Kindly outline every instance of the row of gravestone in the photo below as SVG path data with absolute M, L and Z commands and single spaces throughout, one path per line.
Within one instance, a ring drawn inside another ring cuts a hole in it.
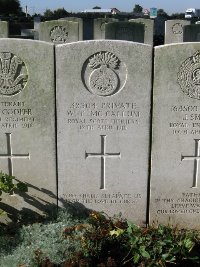
M 108 39 L 125 40 L 139 42 L 148 44 L 153 45 L 154 25 L 154 21 L 150 19 L 141 19 L 143 18 L 129 20 L 129 22 L 120 22 L 116 19 L 108 19 L 94 19 L 94 26 L 93 39 Z M 24 36 L 35 36 L 35 38 L 44 41 L 51 42 L 56 44 L 74 42 L 83 40 L 83 20 L 80 18 L 67 18 L 63 19 L 43 22 L 34 24 L 34 30 L 28 29 L 23 29 L 21 33 L 23 37 Z M 190 21 L 184 20 L 169 20 L 165 22 L 165 44 L 172 43 L 179 43 L 185 41 L 199 41 L 200 35 L 200 25 L 190 25 Z M 8 26 L 7 22 L 1 22 L 0 31 L 0 37 L 8 37 Z
M 38 213 L 49 210 L 59 201 L 59 205 L 73 204 L 105 212 L 110 215 L 121 213 L 125 217 L 141 225 L 146 223 L 148 219 L 166 224 L 170 220 L 181 227 L 199 229 L 200 199 L 199 179 L 200 139 L 200 43 L 186 43 L 162 46 L 155 49 L 154 70 L 152 68 L 153 52 L 151 46 L 132 42 L 104 40 L 81 42 L 55 46 L 45 42 L 26 40 L 0 39 L 0 169 L 5 172 L 28 184 L 29 192 L 20 196 L 3 196 L 0 205 L 6 211 L 23 210 Z M 153 78 L 153 94 L 152 91 L 152 76 Z

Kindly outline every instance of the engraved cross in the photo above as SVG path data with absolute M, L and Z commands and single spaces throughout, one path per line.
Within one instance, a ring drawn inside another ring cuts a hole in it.
M 181 161 L 184 160 L 194 160 L 194 169 L 193 184 L 192 188 L 197 188 L 198 179 L 199 173 L 199 169 L 200 153 L 200 139 L 194 139 L 195 143 L 195 155 L 193 156 L 182 156 L 181 154 Z
M 100 189 L 105 189 L 105 170 L 106 158 L 121 158 L 121 153 L 106 153 L 106 135 L 100 135 L 101 137 L 101 152 L 99 153 L 89 153 L 85 152 L 85 157 L 86 159 L 90 157 L 97 158 L 101 158 L 101 180 Z
M 0 159 L 3 158 L 7 158 L 8 160 L 8 167 L 9 175 L 13 176 L 13 159 L 17 159 L 21 158 L 26 159 L 30 159 L 30 155 L 29 153 L 27 154 L 13 154 L 12 150 L 11 133 L 4 133 L 6 134 L 7 142 L 7 154 L 0 154 Z

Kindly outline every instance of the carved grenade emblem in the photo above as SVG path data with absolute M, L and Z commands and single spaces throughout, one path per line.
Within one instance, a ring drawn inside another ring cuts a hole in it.
M 89 81 L 89 83 L 90 89 L 93 93 L 101 96 L 105 96 L 113 94 L 118 88 L 119 84 L 119 80 L 118 76 L 115 72 L 114 70 L 118 67 L 119 63 L 119 59 L 113 54 L 109 52 L 100 52 L 93 56 L 89 61 L 89 67 L 95 70 L 90 74 Z
M 190 57 L 184 61 L 180 67 L 178 74 L 178 78 L 177 80 L 183 92 L 187 95 L 192 98 L 199 99 L 200 101 L 200 51 L 197 51 Z
M 0 55 L 0 94 L 9 96 L 14 95 L 18 93 L 23 90 L 27 83 L 28 76 L 27 71 L 25 64 L 20 58 L 13 54 L 9 52 L 1 52 Z
M 63 43 L 67 42 L 68 38 L 68 33 L 65 27 L 61 26 L 56 26 L 52 28 L 50 32 L 50 37 L 52 42 L 55 43 Z

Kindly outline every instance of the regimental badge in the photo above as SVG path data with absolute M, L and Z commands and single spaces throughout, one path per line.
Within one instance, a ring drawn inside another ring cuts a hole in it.
M 17 56 L 9 52 L 1 52 L 0 55 L 0 94 L 9 96 L 14 95 L 22 91 L 25 87 L 27 83 L 28 77 L 27 69 L 24 62 Z
M 188 96 L 192 98 L 199 99 L 200 99 L 200 51 L 197 51 L 190 57 L 184 61 L 181 65 L 179 69 L 178 75 L 178 79 L 177 80 L 183 92 Z
M 183 32 L 183 27 L 181 23 L 175 23 L 172 27 L 172 32 L 175 34 L 182 34 Z
M 126 79 L 126 68 L 124 64 L 122 64 L 117 56 L 110 52 L 102 51 L 91 56 L 85 63 L 82 71 L 82 75 L 84 79 L 84 83 L 88 90 L 92 93 L 96 95 L 103 96 L 108 96 L 112 95 L 116 93 L 124 86 Z M 119 72 L 122 71 L 122 74 Z
M 50 38 L 53 43 L 63 43 L 67 42 L 68 38 L 68 33 L 66 28 L 62 26 L 56 26 L 52 28 L 50 32 Z

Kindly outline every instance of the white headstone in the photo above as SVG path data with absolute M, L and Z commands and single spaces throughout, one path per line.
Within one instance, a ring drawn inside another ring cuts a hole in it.
M 174 225 L 185 228 L 193 228 L 200 229 L 199 221 L 200 207 L 200 179 L 199 175 L 200 149 L 200 91 L 199 87 L 200 75 L 200 43 L 192 43 L 188 44 L 182 43 L 183 44 L 168 45 L 155 48 L 154 96 L 153 113 L 153 131 L 152 154 L 151 191 L 151 206 L 150 213 L 151 223 L 154 221 L 166 224 L 170 222 Z
M 190 21 L 184 20 L 169 20 L 165 21 L 165 44 L 176 43 L 184 42 L 183 41 L 183 30 L 184 26 L 189 25 L 190 25 Z
M 146 222 L 146 212 L 147 194 L 150 112 L 151 82 L 152 56 L 152 48 L 148 45 L 122 41 L 95 41 L 81 42 L 65 45 L 56 46 L 57 82 L 57 112 L 58 134 L 58 184 L 59 198 L 68 202 L 81 204 L 91 209 L 105 212 L 112 215 L 122 212 L 123 216 L 133 220 L 137 223 L 142 224 Z
M 40 24 L 39 35 L 39 39 L 43 41 L 55 43 L 53 44 L 60 44 L 65 43 L 74 42 L 79 40 L 79 35 L 78 22 L 74 22 L 63 20 L 54 20 L 52 21 L 41 22 Z
M 74 17 L 64 17 L 66 18 L 62 18 L 58 20 L 65 20 L 75 22 L 79 23 L 78 24 L 79 37 L 79 41 L 83 40 L 83 20 L 82 18 Z
M 1 203 L 8 205 L 17 210 L 24 209 L 31 210 L 40 213 L 52 209 L 52 205 L 56 203 L 56 173 L 55 130 L 55 103 L 54 72 L 54 45 L 38 41 L 15 39 L 0 39 L 0 75 L 1 79 L 0 88 L 0 170 L 14 176 L 20 181 L 28 183 L 28 193 L 21 197 L 17 195 L 11 196 L 3 196 Z

